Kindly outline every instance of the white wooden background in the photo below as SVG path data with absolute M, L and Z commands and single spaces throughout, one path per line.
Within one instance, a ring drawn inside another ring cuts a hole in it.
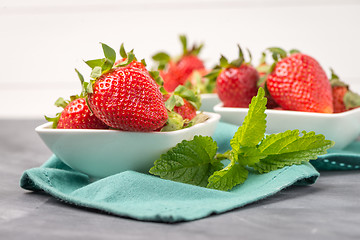
M 179 54 L 181 49 L 178 39 L 178 34 L 187 34 L 190 42 L 205 42 L 205 47 L 201 55 L 209 67 L 217 62 L 221 53 L 231 59 L 237 56 L 237 43 L 251 50 L 256 64 L 262 50 L 270 46 L 280 46 L 287 49 L 296 48 L 316 58 L 328 72 L 329 67 L 333 67 L 340 76 L 360 92 L 359 78 L 360 40 L 360 1 L 354 0 L 237 0 L 183 0 L 179 1 L 149 0 L 116 1 L 112 0 L 73 0 L 51 1 L 40 0 L 32 1 L 21 0 L 13 1 L 0 0 L 0 118 L 41 118 L 45 115 L 54 115 L 58 110 L 52 103 L 60 96 L 67 97 L 80 91 L 80 85 L 73 68 L 78 68 L 85 76 L 89 76 L 89 69 L 83 61 L 100 57 L 102 53 L 99 42 L 103 42 L 117 49 L 123 41 L 128 50 L 134 48 L 138 58 L 146 58 L 151 65 L 150 56 L 160 50 L 165 50 L 172 54 Z

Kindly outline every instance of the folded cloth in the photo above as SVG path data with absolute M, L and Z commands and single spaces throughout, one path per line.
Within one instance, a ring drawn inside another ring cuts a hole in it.
M 169 222 L 190 221 L 206 217 L 212 214 L 219 214 L 265 198 L 274 194 L 289 186 L 296 184 L 313 184 L 319 175 L 315 168 L 309 163 L 287 167 L 264 174 L 258 174 L 251 172 L 244 184 L 237 186 L 230 191 L 226 192 L 204 188 L 187 184 L 164 180 L 152 175 L 131 171 L 127 171 L 92 182 L 86 175 L 73 170 L 62 162 L 59 158 L 54 155 L 40 167 L 26 170 L 20 180 L 20 186 L 25 189 L 33 191 L 44 191 L 58 199 L 74 205 L 99 210 L 116 215 L 147 221 Z M 229 142 L 236 130 L 236 126 L 224 123 L 220 123 L 213 137 L 218 142 L 219 152 L 223 152 L 230 148 Z M 320 160 L 323 167 L 327 164 L 334 167 L 333 161 L 342 160 L 340 155 L 345 154 L 349 165 L 351 160 L 357 160 L 354 152 L 351 156 L 346 153 L 337 154 L 333 152 Z

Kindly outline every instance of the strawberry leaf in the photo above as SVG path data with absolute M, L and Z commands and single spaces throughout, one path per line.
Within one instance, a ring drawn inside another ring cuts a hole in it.
M 197 109 L 197 110 L 200 109 L 201 105 L 201 100 L 199 96 L 193 91 L 189 89 L 182 85 L 179 85 L 174 91 L 174 95 L 177 95 L 185 99 Z
M 189 141 L 184 140 L 171 149 L 165 154 L 161 155 L 160 159 L 156 160 L 153 167 L 149 171 L 150 173 L 161 177 L 161 178 L 195 185 L 199 186 L 206 187 L 208 183 L 208 179 L 215 171 L 219 170 L 224 166 L 216 160 L 215 157 L 217 149 L 217 144 L 211 137 L 199 136 L 195 136 L 193 140 Z
M 112 67 L 115 62 L 116 58 L 116 52 L 112 48 L 107 45 L 103 43 L 101 43 L 105 58 L 109 60 L 113 64 L 111 65 Z
M 184 101 L 182 97 L 173 94 L 173 95 L 170 96 L 165 103 L 165 107 L 170 111 L 172 111 L 173 110 L 175 106 L 179 106 L 177 107 L 184 105 Z
M 127 58 L 127 54 L 124 47 L 124 46 L 123 42 L 120 47 L 120 51 L 119 52 L 121 57 L 123 58 Z
M 172 111 L 168 113 L 168 119 L 166 125 L 161 129 L 161 133 L 162 132 L 174 131 L 182 129 L 184 125 L 184 121 L 181 115 L 175 112 Z
M 183 55 L 184 55 L 188 54 L 187 43 L 187 39 L 185 35 L 180 35 L 179 38 L 182 45 Z
M 60 120 L 61 113 L 57 113 L 55 117 L 51 118 L 51 117 L 44 116 L 46 120 L 53 123 L 52 126 L 53 129 L 56 129 L 58 124 L 59 118 Z
M 93 69 L 98 66 L 99 67 L 100 67 L 104 64 L 105 60 L 105 58 L 101 59 L 97 59 L 85 61 L 86 64 L 92 69 Z
M 54 104 L 55 106 L 65 108 L 69 103 L 69 101 L 64 99 L 65 98 L 59 97 L 55 102 Z
M 91 78 L 95 79 L 101 76 L 102 74 L 102 68 L 98 66 L 97 66 L 95 67 L 94 67 L 90 75 Z
M 169 62 L 171 58 L 167 53 L 164 52 L 160 52 L 152 56 L 152 59 L 158 62 L 163 62 L 167 63 Z
M 360 95 L 351 91 L 348 90 L 345 94 L 343 99 L 346 110 L 347 110 L 358 107 L 360 106 Z

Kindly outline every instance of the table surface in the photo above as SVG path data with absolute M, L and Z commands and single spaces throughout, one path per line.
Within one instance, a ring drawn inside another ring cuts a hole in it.
M 264 239 L 268 238 L 287 239 L 360 239 L 360 171 L 347 171 L 321 172 L 321 176 L 315 184 L 310 186 L 292 186 L 267 199 L 221 214 L 208 217 L 200 220 L 170 224 L 139 221 L 110 215 L 97 211 L 71 206 L 44 193 L 35 193 L 24 190 L 19 187 L 19 180 L 23 172 L 27 169 L 39 166 L 50 157 L 51 153 L 36 134 L 34 128 L 44 122 L 43 120 L 19 120 L 1 119 L 0 124 L 0 151 L 1 155 L 0 168 L 0 239 L 114 239 L 183 239 L 187 238 L 196 239 Z

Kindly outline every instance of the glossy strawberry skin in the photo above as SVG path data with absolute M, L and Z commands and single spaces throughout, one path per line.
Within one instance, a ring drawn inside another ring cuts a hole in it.
M 119 67 L 99 77 L 93 85 L 93 93 L 89 94 L 88 97 L 90 106 L 96 116 L 109 126 L 113 128 L 128 131 L 138 131 L 147 132 L 156 130 L 165 124 L 167 120 L 167 110 L 162 100 L 162 96 L 158 86 L 150 77 L 141 70 L 129 67 Z
M 336 87 L 332 87 L 333 101 L 334 114 L 335 113 L 339 113 L 347 111 L 344 103 L 344 97 L 347 92 L 348 92 L 348 88 L 343 86 L 338 86 Z
M 71 102 L 65 107 L 60 116 L 57 126 L 58 129 L 106 129 L 109 127 L 101 121 L 93 114 L 91 112 L 86 103 L 85 98 L 77 98 Z
M 175 106 L 173 110 L 175 112 L 181 115 L 183 119 L 192 120 L 196 115 L 197 110 L 190 102 L 185 99 L 183 99 L 184 103 L 184 105 L 180 106 Z M 168 100 L 171 95 L 169 94 L 167 94 L 163 96 L 164 102 L 165 102 Z
M 172 92 L 177 86 L 182 85 L 186 82 L 192 73 L 196 70 L 201 70 L 205 69 L 204 63 L 195 55 L 184 55 L 178 62 L 174 62 L 170 61 L 169 64 L 167 71 L 162 71 L 162 77 L 164 81 L 164 87 L 167 91 Z
M 288 110 L 311 112 L 332 113 L 333 111 L 331 86 L 325 72 L 317 61 L 312 57 L 299 53 L 297 53 L 283 59 L 277 63 L 275 69 L 267 78 L 267 86 L 270 93 L 273 98 L 283 109 Z
M 192 73 L 195 70 L 201 70 L 205 68 L 203 61 L 199 59 L 196 55 L 185 55 L 178 61 L 176 66 L 178 71 L 181 73 L 180 77 L 178 80 L 179 84 L 183 85 L 188 78 Z
M 182 116 L 184 120 L 185 119 L 192 120 L 196 115 L 196 108 L 192 105 L 186 100 L 184 98 L 184 105 L 178 107 L 176 106 L 174 107 L 174 111 Z
M 248 64 L 244 64 L 239 67 L 235 68 L 227 68 L 221 71 L 217 78 L 216 83 L 216 87 L 218 95 L 220 99 L 223 103 L 225 107 L 236 107 L 247 108 L 251 101 L 252 97 L 256 96 L 257 92 L 257 82 L 259 79 L 259 75 L 255 68 Z

